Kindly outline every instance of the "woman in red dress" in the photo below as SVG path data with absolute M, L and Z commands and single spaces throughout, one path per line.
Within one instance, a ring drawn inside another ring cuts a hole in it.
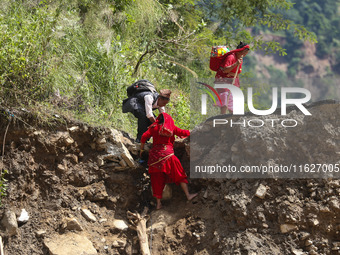
M 247 55 L 249 50 L 249 45 L 245 44 L 247 43 L 240 42 L 236 49 L 229 52 L 227 54 L 215 76 L 215 84 L 219 83 L 223 83 L 232 84 L 237 87 L 240 87 L 239 76 L 242 70 L 243 57 Z M 218 102 L 217 104 L 220 108 L 221 114 L 226 114 L 228 110 L 232 115 L 233 111 L 233 96 L 228 89 L 216 88 L 217 92 L 218 92 L 221 99 L 222 105 Z
M 149 158 L 148 162 L 152 188 L 153 192 L 153 196 L 157 199 L 157 209 L 161 209 L 161 200 L 164 187 L 166 183 L 175 183 L 180 185 L 184 192 L 188 200 L 192 200 L 198 194 L 189 194 L 187 176 L 178 158 L 174 154 L 173 145 L 176 135 L 180 137 L 185 137 L 190 135 L 190 130 L 183 130 L 175 126 L 174 122 L 171 116 L 166 113 L 161 113 L 154 122 L 142 136 L 141 141 L 141 155 L 143 151 L 145 142 L 151 137 L 153 137 L 153 146 L 149 153 Z

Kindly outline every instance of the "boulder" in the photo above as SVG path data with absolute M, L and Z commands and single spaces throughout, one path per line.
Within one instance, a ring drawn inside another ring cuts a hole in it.
M 57 235 L 50 238 L 46 238 L 44 241 L 44 245 L 48 248 L 50 255 L 76 255 L 74 254 L 81 255 L 94 255 L 98 254 L 96 249 L 94 248 L 92 242 L 88 238 L 83 235 L 81 235 L 74 233 L 70 232 L 63 235 Z
M 18 226 L 16 217 L 15 213 L 11 210 L 6 210 L 4 214 L 4 216 L 1 222 L 2 224 L 6 229 L 6 231 L 10 236 L 17 235 L 18 231 Z

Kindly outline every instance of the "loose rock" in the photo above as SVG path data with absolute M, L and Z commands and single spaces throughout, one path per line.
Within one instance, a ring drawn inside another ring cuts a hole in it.
M 96 222 L 97 220 L 95 216 L 87 209 L 81 209 L 81 212 L 83 216 L 84 216 L 86 220 L 93 222 Z
M 257 188 L 255 196 L 260 197 L 258 198 L 264 199 L 267 191 L 267 189 L 263 184 L 259 184 L 261 185 Z
M 11 210 L 6 210 L 4 214 L 4 216 L 1 222 L 4 227 L 6 228 L 6 232 L 7 232 L 9 236 L 17 235 L 18 231 L 18 226 L 16 217 L 15 213 Z
M 66 218 L 65 221 L 65 226 L 66 224 L 65 228 L 69 230 L 83 231 L 83 229 L 80 224 L 76 218 Z
M 18 223 L 22 224 L 27 222 L 29 220 L 29 216 L 27 211 L 24 209 L 22 209 L 21 213 L 18 219 L 17 218 L 18 222 Z
M 113 225 L 116 229 L 123 230 L 124 230 L 128 229 L 128 226 L 125 221 L 116 219 L 113 221 Z
M 298 227 L 296 225 L 292 224 L 282 224 L 280 227 L 281 233 L 287 233 L 298 229 Z

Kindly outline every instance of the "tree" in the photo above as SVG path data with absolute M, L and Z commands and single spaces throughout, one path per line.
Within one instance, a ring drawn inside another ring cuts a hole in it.
M 201 0 L 198 4 L 203 8 L 210 18 L 209 26 L 210 25 L 217 23 L 215 34 L 218 36 L 224 37 L 229 42 L 237 42 L 241 40 L 245 40 L 250 43 L 253 43 L 253 50 L 263 49 L 269 53 L 279 52 L 281 55 L 285 55 L 285 51 L 279 43 L 271 41 L 272 42 L 266 42 L 262 40 L 261 36 L 252 36 L 248 28 L 254 27 L 258 24 L 276 31 L 292 30 L 293 34 L 300 39 L 316 42 L 315 34 L 310 32 L 303 26 L 295 23 L 291 20 L 284 18 L 286 13 L 294 5 L 289 1 L 265 0 L 245 0 L 241 1 L 235 0 L 230 0 L 226 1 L 218 0 L 213 1 Z

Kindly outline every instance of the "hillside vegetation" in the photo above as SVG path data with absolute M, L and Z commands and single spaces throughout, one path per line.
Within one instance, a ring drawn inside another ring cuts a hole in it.
M 1 105 L 8 107 L 20 107 L 46 117 L 47 122 L 55 115 L 68 115 L 88 122 L 113 126 L 134 134 L 135 120 L 131 114 L 121 114 L 121 102 L 126 96 L 126 87 L 139 79 L 148 79 L 154 83 L 158 89 L 169 88 L 173 90 L 172 102 L 168 106 L 168 110 L 174 117 L 178 125 L 184 128 L 189 128 L 190 118 L 189 98 L 190 82 L 196 78 L 211 78 L 215 74 L 208 69 L 209 54 L 212 45 L 227 44 L 234 48 L 240 40 L 247 41 L 255 52 L 261 50 L 269 53 L 290 54 L 289 40 L 284 46 L 276 41 L 266 41 L 248 28 L 260 23 L 261 29 L 269 28 L 276 33 L 288 31 L 291 39 L 302 43 L 301 39 L 316 42 L 317 26 L 310 26 L 313 13 L 302 4 L 293 5 L 290 1 L 238 0 L 221 1 L 165 0 L 167 1 L 145 0 L 132 1 L 126 0 L 115 1 L 105 0 L 39 1 L 35 0 L 17 1 L 3 0 L 0 4 L 0 101 Z M 331 30 L 339 21 L 334 11 L 338 5 L 338 1 L 327 1 L 323 4 L 312 4 L 322 16 L 320 19 L 313 18 L 313 24 L 321 23 Z M 252 72 L 254 64 L 253 58 L 249 58 L 246 71 Z M 338 38 L 334 37 L 331 47 L 336 47 Z M 303 17 L 301 10 L 306 12 L 305 18 L 296 18 Z M 302 24 L 312 27 L 307 30 Z M 322 29 L 324 37 L 328 34 Z M 324 21 L 330 16 L 330 21 Z M 328 43 L 322 38 L 321 42 Z M 292 56 L 291 61 L 296 61 Z

